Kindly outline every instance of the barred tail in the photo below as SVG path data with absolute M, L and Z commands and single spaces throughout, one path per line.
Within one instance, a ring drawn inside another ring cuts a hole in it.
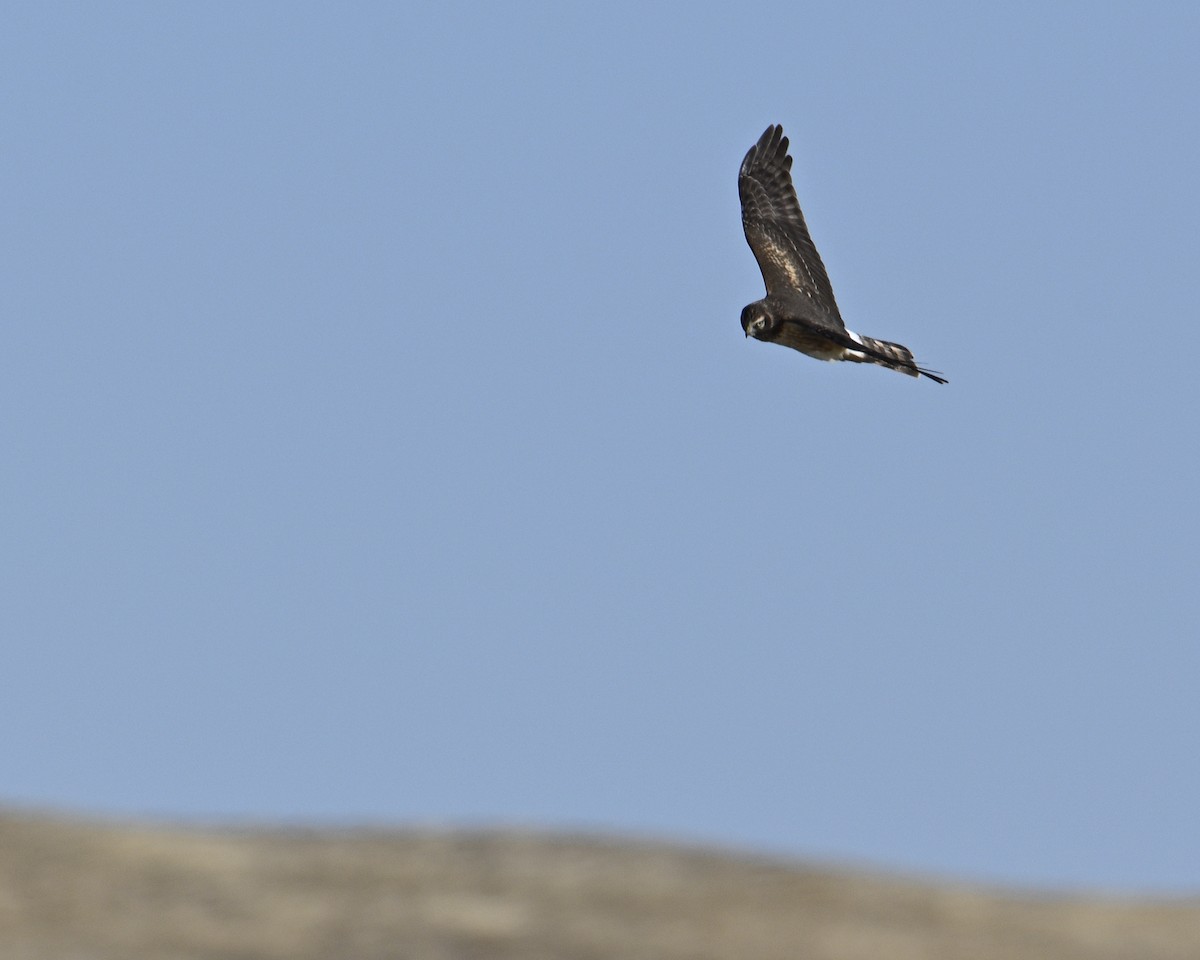
M 914 377 L 924 376 L 938 383 L 944 384 L 949 382 L 936 372 L 918 366 L 911 351 L 903 345 L 850 333 L 851 338 L 862 346 L 862 350 L 847 350 L 844 359 L 856 362 L 875 363 Z

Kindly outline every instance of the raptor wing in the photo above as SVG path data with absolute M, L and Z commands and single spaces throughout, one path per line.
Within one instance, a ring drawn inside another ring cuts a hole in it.
M 791 180 L 792 157 L 788 155 L 789 142 L 778 125 L 771 125 L 744 157 L 739 174 L 739 190 L 745 236 L 762 272 L 768 295 L 788 297 L 799 294 L 808 300 L 823 317 L 843 326 L 826 270 L 811 238 Z

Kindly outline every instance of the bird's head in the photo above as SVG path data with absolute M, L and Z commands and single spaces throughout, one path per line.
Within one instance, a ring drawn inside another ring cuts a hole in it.
M 746 336 L 762 340 L 768 340 L 776 324 L 776 320 L 764 301 L 758 301 L 745 307 L 741 314 L 741 324 Z

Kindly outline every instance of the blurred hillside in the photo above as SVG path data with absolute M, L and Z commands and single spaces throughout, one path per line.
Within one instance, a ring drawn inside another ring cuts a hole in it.
M 0 956 L 9 960 L 148 960 L 152 958 L 403 960 L 620 960 L 689 958 L 851 960 L 938 958 L 1073 960 L 1195 960 L 1200 957 L 1200 901 L 1162 903 L 1019 895 L 760 860 L 657 844 L 507 832 L 195 830 L 85 822 L 21 813 L 0 814 Z

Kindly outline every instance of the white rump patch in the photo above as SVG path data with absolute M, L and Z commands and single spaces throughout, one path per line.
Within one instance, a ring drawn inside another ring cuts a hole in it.
M 847 329 L 846 332 L 847 334 L 852 340 L 860 345 L 864 345 L 863 339 L 856 333 Z

